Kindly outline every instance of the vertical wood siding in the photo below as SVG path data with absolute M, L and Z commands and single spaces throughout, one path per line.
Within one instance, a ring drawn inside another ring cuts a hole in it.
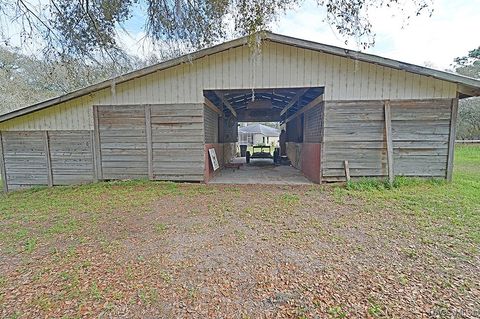
M 322 166 L 324 180 L 330 181 L 343 180 L 344 176 L 343 162 L 348 159 L 351 177 L 362 176 L 383 177 L 387 175 L 387 160 L 383 101 L 332 101 L 326 103 L 323 153 L 324 159 Z M 392 133 L 394 156 L 394 175 L 415 176 L 445 177 L 446 173 L 450 116 L 451 100 L 446 98 L 439 100 L 429 100 L 391 101 Z
M 116 85 L 112 81 L 112 87 L 98 91 L 77 99 L 56 105 L 50 108 L 17 118 L 0 124 L 0 130 L 6 131 L 53 130 L 93 130 L 92 105 L 101 105 L 203 103 L 203 89 L 306 87 L 306 86 L 325 86 L 325 100 L 424 99 L 447 98 L 456 98 L 456 84 L 399 70 L 328 54 L 267 41 L 263 44 L 261 54 L 257 56 L 252 56 L 248 47 L 237 47 L 154 73 Z

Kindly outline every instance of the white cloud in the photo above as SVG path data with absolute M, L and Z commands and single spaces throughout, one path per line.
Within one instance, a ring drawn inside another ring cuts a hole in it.
M 464 55 L 470 50 L 480 45 L 480 37 L 477 32 L 480 28 L 480 2 L 476 0 L 437 0 L 434 5 L 434 12 L 432 18 L 425 15 L 417 17 L 412 17 L 408 25 L 403 24 L 404 19 L 398 11 L 385 8 L 372 10 L 369 14 L 376 34 L 376 43 L 375 47 L 367 49 L 366 52 L 416 64 L 423 65 L 427 62 L 437 68 L 442 69 L 448 68 L 455 57 Z M 325 14 L 323 8 L 318 8 L 312 0 L 308 0 L 300 9 L 280 20 L 274 28 L 275 32 L 333 45 L 359 50 L 353 39 L 347 46 L 344 42 L 345 39 L 337 35 L 327 23 L 323 21 Z

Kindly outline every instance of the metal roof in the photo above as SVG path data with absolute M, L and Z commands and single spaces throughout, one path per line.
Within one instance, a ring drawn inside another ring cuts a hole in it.
M 475 79 L 447 72 L 416 65 L 361 52 L 291 37 L 264 31 L 259 33 L 263 41 L 268 41 L 307 49 L 326 53 L 375 64 L 435 78 L 454 83 L 459 84 L 459 92 L 467 96 L 480 96 L 480 80 Z M 184 63 L 188 63 L 194 60 L 230 49 L 248 44 L 249 37 L 245 36 L 237 39 L 204 49 L 144 68 L 107 80 L 86 87 L 57 97 L 0 115 L 0 122 L 33 112 L 101 90 L 115 85 Z

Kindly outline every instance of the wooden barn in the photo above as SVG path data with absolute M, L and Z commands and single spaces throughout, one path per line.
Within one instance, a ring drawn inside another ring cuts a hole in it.
M 39 103 L 0 116 L 0 163 L 5 191 L 36 185 L 64 185 L 106 180 L 141 178 L 163 180 L 208 182 L 214 175 L 207 150 L 214 148 L 221 166 L 236 155 L 237 123 L 244 121 L 279 121 L 286 128 L 287 154 L 293 165 L 312 181 L 318 182 L 345 180 L 345 160 L 352 177 L 392 177 L 396 175 L 451 178 L 458 98 L 480 95 L 480 81 L 457 75 L 350 50 L 266 32 L 259 35 L 262 40 L 258 53 L 252 53 L 247 36 L 136 71 Z

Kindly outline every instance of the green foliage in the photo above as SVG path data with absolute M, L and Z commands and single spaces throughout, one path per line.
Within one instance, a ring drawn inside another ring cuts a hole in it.
M 346 318 L 347 316 L 347 312 L 343 310 L 341 306 L 337 306 L 333 307 L 329 307 L 327 311 L 327 314 L 328 312 L 330 318 L 339 319 Z
M 363 178 L 352 180 L 346 184 L 346 188 L 349 190 L 367 191 L 380 190 L 386 190 L 396 188 L 405 187 L 409 187 L 426 183 L 437 184 L 441 184 L 446 181 L 442 179 L 436 179 L 432 178 L 427 179 L 413 178 L 400 176 L 396 176 L 391 186 L 388 180 L 376 178 Z
M 459 110 L 457 124 L 457 139 L 480 139 L 480 98 L 476 97 L 477 98 L 462 99 L 459 103 Z M 455 72 L 467 76 L 480 79 L 480 47 L 472 50 L 465 56 L 455 58 L 454 63 L 455 62 L 454 66 Z
M 121 54 L 117 33 L 129 21 L 135 19 L 135 23 L 142 25 L 147 38 L 158 44 L 159 48 L 170 46 L 182 51 L 189 51 L 217 43 L 233 35 L 251 35 L 251 44 L 257 43 L 256 33 L 269 28 L 275 20 L 302 5 L 303 0 L 205 0 L 197 1 L 179 0 L 175 1 L 159 0 L 109 0 L 87 1 L 56 0 L 43 1 L 41 6 L 27 1 L 16 1 L 0 0 L 0 11 L 3 17 L 0 24 L 13 24 L 20 29 L 20 39 L 24 44 L 34 39 L 45 44 L 44 52 L 61 58 L 82 56 L 94 61 L 101 55 L 108 56 L 113 63 Z M 321 0 L 316 3 L 325 10 L 327 21 L 342 35 L 355 38 L 364 48 L 374 43 L 374 34 L 368 15 L 370 9 L 381 7 L 397 8 L 408 19 L 426 12 L 431 15 L 432 9 L 430 0 L 410 0 L 403 5 L 396 0 L 358 0 L 354 1 L 336 0 Z M 3 35 L 4 41 L 9 42 L 9 35 Z
M 480 78 L 480 46 L 477 48 L 469 51 L 468 55 L 462 57 L 458 57 L 454 59 L 455 65 L 455 71 L 460 74 L 475 78 Z
M 17 48 L 4 48 L 0 47 L 0 114 L 62 94 L 106 79 L 117 73 L 123 73 L 139 67 L 144 66 L 147 62 L 129 57 L 125 57 L 115 63 L 108 63 L 104 61 L 101 63 L 87 63 L 80 59 L 47 60 L 25 55 Z
M 457 127 L 456 138 L 463 140 L 480 140 L 480 97 L 473 97 L 475 98 L 462 99 L 459 103 L 459 107 L 457 123 Z

